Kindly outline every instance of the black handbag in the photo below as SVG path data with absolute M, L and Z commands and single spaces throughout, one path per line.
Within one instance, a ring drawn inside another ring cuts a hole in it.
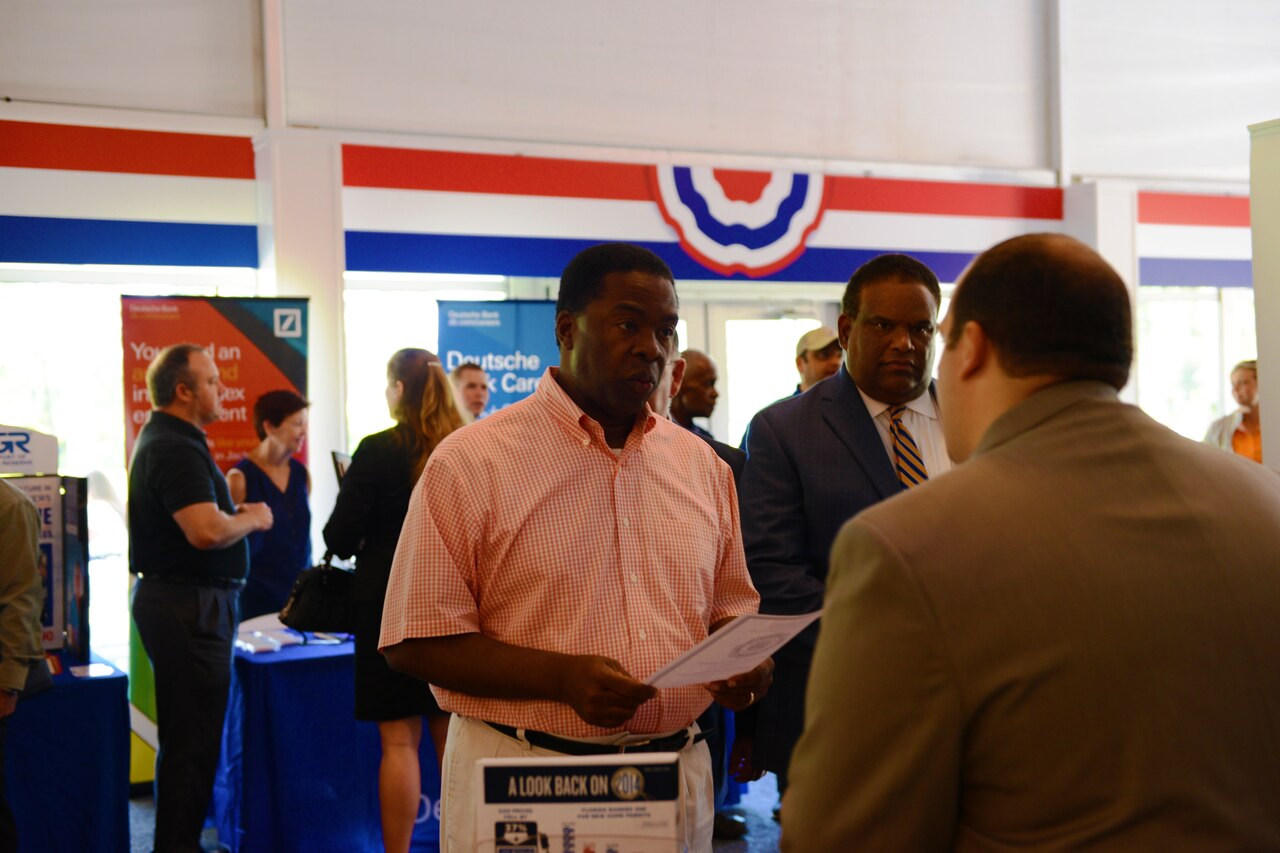
M 326 552 L 321 564 L 300 573 L 279 616 L 282 624 L 299 631 L 314 632 L 353 633 L 355 629 L 354 571 L 332 565 L 332 552 Z

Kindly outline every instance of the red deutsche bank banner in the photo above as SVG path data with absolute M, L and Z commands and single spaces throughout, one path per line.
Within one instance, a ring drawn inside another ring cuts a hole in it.
M 225 472 L 259 443 L 252 421 L 253 404 L 260 395 L 271 390 L 292 390 L 306 397 L 307 299 L 298 298 L 148 297 L 123 296 L 122 301 L 126 435 L 126 460 L 131 460 L 134 443 L 151 410 L 146 384 L 146 369 L 163 347 L 186 342 L 201 345 L 217 363 L 224 386 L 222 419 L 206 428 L 215 462 Z M 298 458 L 305 464 L 305 445 Z

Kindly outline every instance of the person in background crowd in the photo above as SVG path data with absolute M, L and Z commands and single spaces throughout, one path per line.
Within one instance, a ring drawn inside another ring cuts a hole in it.
M 718 378 L 716 364 L 707 354 L 689 348 L 680 354 L 686 363 L 684 376 L 678 393 L 672 397 L 670 408 L 671 420 L 708 441 L 714 438 L 711 432 L 694 423 L 694 418 L 709 418 L 714 410 L 718 396 L 716 385 Z
M 249 535 L 250 573 L 240 597 L 240 619 L 278 612 L 283 607 L 299 573 L 311 564 L 311 514 L 309 506 L 310 478 L 306 467 L 293 457 L 301 451 L 307 431 L 309 402 L 291 390 L 278 390 L 265 393 L 254 402 L 252 423 L 261 442 L 226 474 L 232 500 L 238 505 L 246 501 L 266 503 L 272 510 L 274 521 L 272 529 Z
M 688 361 L 681 355 L 671 360 L 649 401 L 650 408 L 659 416 L 675 422 L 672 410 L 677 394 L 682 389 Z M 733 473 L 736 485 L 746 459 L 745 452 L 717 440 L 708 432 L 699 428 L 690 421 L 689 425 L 681 424 L 707 442 L 713 450 L 730 468 Z M 673 346 L 678 350 L 678 336 L 673 336 Z M 711 405 L 714 409 L 714 386 Z M 715 364 L 711 362 L 713 374 Z M 712 377 L 712 387 L 716 380 Z
M 773 664 L 768 660 L 729 681 L 658 690 L 643 680 L 739 615 L 754 612 L 759 600 L 748 579 L 738 531 L 732 475 L 702 441 L 652 413 L 646 404 L 672 354 L 678 307 L 672 274 L 663 260 L 641 246 L 608 243 L 583 250 L 568 264 L 561 279 L 555 324 L 560 366 L 549 368 L 533 394 L 447 439 L 432 457 L 414 493 L 392 571 L 380 644 L 392 666 L 432 684 L 443 706 L 453 712 L 443 774 L 441 850 L 476 850 L 473 767 L 479 757 L 616 754 L 625 743 L 630 751 L 680 753 L 687 849 L 710 851 L 713 808 L 711 763 L 695 721 L 712 699 L 736 710 L 748 706 L 767 689 Z
M 137 438 L 129 471 L 128 515 L 130 571 L 139 577 L 133 589 L 132 616 L 154 672 L 159 747 L 156 760 L 156 853 L 197 851 L 220 755 L 222 729 L 229 693 L 238 596 L 249 568 L 246 536 L 272 528 L 273 510 L 265 503 L 232 503 L 226 479 L 214 463 L 202 428 L 220 419 L 222 386 L 216 364 L 198 344 L 178 344 L 162 350 L 146 371 L 152 413 Z
M 841 530 L 833 551 L 820 637 L 814 657 L 806 728 L 792 761 L 792 785 L 784 807 L 782 845 L 785 851 L 867 850 L 1280 850 L 1280 601 L 1275 545 L 1280 539 L 1280 478 L 1263 468 L 1180 437 L 1116 396 L 1129 377 L 1133 349 L 1130 296 L 1120 276 L 1092 249 L 1062 234 L 1015 237 L 981 254 L 960 278 L 945 322 L 937 391 L 955 471 L 861 513 Z
M 354 453 L 323 535 L 327 546 L 340 557 L 356 556 L 355 591 L 357 611 L 356 650 L 356 719 L 377 722 L 381 741 L 379 797 L 384 846 L 387 851 L 409 851 L 421 794 L 419 751 L 424 716 L 439 762 L 445 753 L 448 721 L 426 683 L 390 669 L 377 647 L 389 574 L 412 490 L 429 458 L 445 437 L 463 425 L 448 377 L 435 353 L 410 347 L 396 352 L 388 362 L 386 400 L 396 426 L 363 439 Z
M 1214 421 L 1210 426 L 1203 441 L 1261 463 L 1262 459 L 1262 449 L 1256 360 L 1246 360 L 1237 364 L 1230 373 L 1232 395 L 1239 407 L 1236 411 Z
M 460 409 L 468 422 L 480 419 L 488 403 L 490 395 L 489 378 L 486 372 L 475 362 L 465 362 L 455 367 L 450 376 Z
M 748 779 L 741 767 L 729 767 L 726 745 L 737 742 L 731 736 L 735 716 L 718 703 L 713 703 L 698 720 L 699 728 L 709 733 L 706 739 L 711 758 L 716 809 L 713 821 L 713 837 L 719 839 L 737 839 L 745 835 L 747 830 L 746 821 L 741 817 L 722 810 L 727 794 L 727 779 L 730 771 L 735 771 L 741 781 L 757 778 L 762 774 L 753 773 Z M 648 403 L 656 416 L 670 419 L 671 398 L 680 390 L 686 361 L 680 356 L 668 362 Z M 745 460 L 745 452 L 711 439 L 710 444 L 720 458 L 729 465 L 736 483 Z M 673 350 L 678 350 L 679 345 L 677 336 L 672 343 Z
M 872 259 L 854 271 L 844 293 L 838 324 L 839 342 L 846 354 L 845 368 L 805 393 L 779 401 L 757 413 L 750 424 L 747 462 L 740 489 L 744 543 L 751 575 L 762 596 L 762 613 L 799 614 L 821 608 L 831 544 L 842 523 L 859 511 L 951 467 L 929 382 L 940 293 L 939 281 L 927 266 L 904 254 L 887 254 Z M 760 705 L 752 762 L 776 773 L 781 792 L 785 792 L 791 751 L 803 728 L 805 691 L 817 628 L 815 624 L 778 652 L 774 688 Z
M 838 372 L 843 361 L 843 351 L 840 345 L 838 332 L 825 325 L 807 332 L 801 336 L 796 345 L 796 367 L 800 377 L 795 394 L 803 393 L 820 381 Z
M 6 720 L 16 709 L 19 698 L 34 667 L 43 665 L 40 615 L 45 595 L 39 572 L 39 540 L 40 522 L 36 507 L 27 495 L 0 478 L 0 851 L 18 851 L 18 840 L 14 816 L 6 797 L 8 783 L 5 765 Z M 14 780 L 23 784 L 32 784 L 33 780 Z

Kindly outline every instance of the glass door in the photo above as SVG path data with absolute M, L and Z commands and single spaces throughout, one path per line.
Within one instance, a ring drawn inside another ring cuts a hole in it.
M 799 378 L 795 363 L 795 348 L 800 336 L 823 323 L 834 327 L 839 308 L 834 302 L 806 301 L 784 308 L 769 304 L 735 303 L 708 304 L 707 309 L 708 346 L 719 367 L 718 403 L 708 426 L 717 439 L 734 446 L 739 446 L 748 423 L 758 410 L 795 392 Z

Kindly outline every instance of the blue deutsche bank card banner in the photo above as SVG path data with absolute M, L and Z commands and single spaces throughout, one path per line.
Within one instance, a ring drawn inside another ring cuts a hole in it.
M 483 414 L 487 415 L 530 395 L 547 367 L 559 364 L 554 328 L 555 302 L 514 300 L 477 302 L 443 301 L 439 303 L 439 353 L 448 372 L 468 361 L 477 364 L 488 373 L 490 392 L 489 402 Z

